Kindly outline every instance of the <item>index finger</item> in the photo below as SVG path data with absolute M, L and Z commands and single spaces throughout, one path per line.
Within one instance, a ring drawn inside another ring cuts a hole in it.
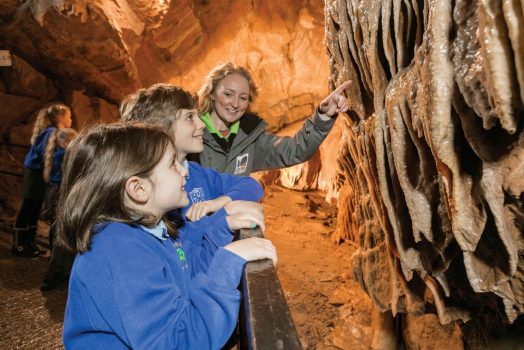
M 347 80 L 339 86 L 333 91 L 333 94 L 340 94 L 350 85 L 351 81 L 352 80 Z

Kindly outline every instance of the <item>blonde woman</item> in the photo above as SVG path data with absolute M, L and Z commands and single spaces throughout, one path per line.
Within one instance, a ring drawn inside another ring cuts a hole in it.
M 202 166 L 216 169 L 220 172 L 247 175 L 256 171 L 288 167 L 307 161 L 314 153 L 326 137 L 333 126 L 338 113 L 348 111 L 347 99 L 341 94 L 349 84 L 349 80 L 342 84 L 321 102 L 312 115 L 306 120 L 302 128 L 292 137 L 279 137 L 265 130 L 269 124 L 257 115 L 249 111 L 250 104 L 257 95 L 257 89 L 249 70 L 229 62 L 215 67 L 208 75 L 204 84 L 198 92 L 200 117 L 206 126 L 204 133 L 204 150 L 199 156 L 199 161 Z

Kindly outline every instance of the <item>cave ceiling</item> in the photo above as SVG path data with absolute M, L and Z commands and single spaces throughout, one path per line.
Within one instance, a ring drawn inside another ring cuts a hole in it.
M 231 0 L 216 2 L 184 0 L 178 1 L 43 0 L 31 1 L 5 0 L 0 8 L 0 49 L 11 50 L 15 64 L 11 69 L 2 68 L 1 101 L 10 101 L 1 104 L 0 113 L 8 126 L 30 119 L 27 110 L 33 111 L 50 100 L 58 99 L 73 106 L 76 127 L 80 128 L 94 120 L 112 120 L 116 118 L 116 108 L 122 97 L 140 88 L 159 82 L 172 82 L 195 92 L 210 69 L 221 62 L 233 61 L 249 68 L 261 90 L 254 108 L 267 119 L 274 130 L 305 117 L 328 91 L 328 68 L 323 39 L 323 4 L 322 0 L 269 3 L 262 1 L 240 2 Z M 83 107 L 81 113 L 76 113 L 76 105 L 84 104 L 83 99 L 95 105 L 108 104 L 116 107 L 110 112 Z M 13 100 L 28 95 L 33 99 L 31 103 Z M 8 107 L 21 104 L 29 106 L 23 111 Z M 30 90 L 39 89 L 38 93 L 16 90 L 14 85 Z M 34 81 L 41 78 L 48 79 L 44 84 Z M 52 91 L 40 86 L 54 86 L 56 90 Z

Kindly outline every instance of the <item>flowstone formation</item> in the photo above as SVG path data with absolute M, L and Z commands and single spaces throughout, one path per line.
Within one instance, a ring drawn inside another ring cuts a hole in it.
M 354 241 L 361 248 L 353 260 L 355 275 L 380 311 L 416 315 L 436 313 L 441 324 L 451 324 L 455 321 L 489 320 L 488 328 L 503 324 L 512 324 L 524 311 L 524 45 L 524 2 L 488 0 L 424 1 L 394 0 L 328 0 L 325 5 L 326 41 L 330 61 L 332 86 L 349 79 L 353 82 L 347 92 L 351 107 L 339 146 L 338 169 L 335 185 L 339 193 L 339 213 L 336 239 Z

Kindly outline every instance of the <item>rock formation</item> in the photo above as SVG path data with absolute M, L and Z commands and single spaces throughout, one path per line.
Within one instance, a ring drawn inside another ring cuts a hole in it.
M 172 82 L 192 91 L 199 88 L 209 70 L 219 63 L 233 61 L 246 67 L 252 72 L 260 90 L 254 109 L 270 123 L 271 129 L 275 130 L 308 116 L 328 91 L 328 67 L 323 40 L 323 0 L 287 1 L 269 4 L 265 1 L 228 1 L 213 2 L 198 0 L 160 1 L 100 0 L 31 0 L 25 1 L 5 0 L 0 7 L 0 50 L 10 50 L 14 61 L 12 67 L 0 67 L 0 139 L 3 143 L 27 145 L 36 111 L 50 101 L 61 100 L 72 107 L 75 128 L 80 129 L 91 123 L 117 120 L 117 107 L 121 98 L 141 87 L 160 82 Z M 4 173 L 0 179 L 0 217 L 12 218 L 18 206 L 18 191 L 20 180 Z M 24 150 L 0 145 L 0 156 L 3 160 L 0 170 L 20 174 Z
M 441 323 L 485 319 L 490 319 L 492 324 L 513 323 L 524 311 L 524 83 L 524 3 L 517 1 L 479 0 L 440 1 L 370 0 L 328 0 L 325 7 L 326 35 L 333 87 L 348 78 L 354 82 L 347 91 L 352 111 L 348 115 L 339 148 L 337 174 L 332 183 L 339 194 L 339 213 L 336 239 L 352 240 L 360 246 L 360 252 L 354 259 L 354 274 L 377 306 L 383 312 L 420 314 L 436 312 Z

